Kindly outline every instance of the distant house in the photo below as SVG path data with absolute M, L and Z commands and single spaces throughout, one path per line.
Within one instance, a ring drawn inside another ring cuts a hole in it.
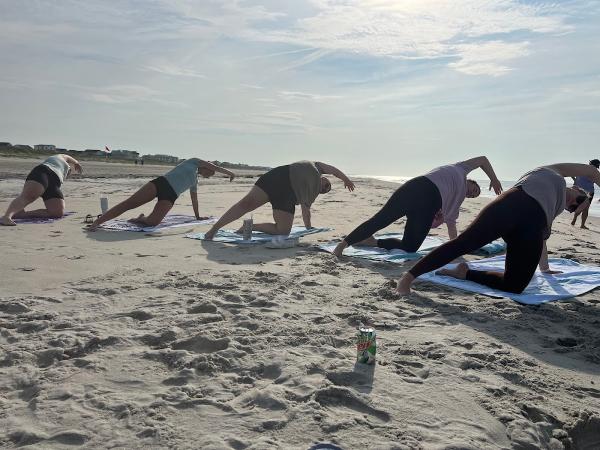
M 37 151 L 56 151 L 56 147 L 55 145 L 45 144 L 39 144 L 34 146 L 34 150 Z
M 174 156 L 161 154 L 158 154 L 154 155 L 144 155 L 143 158 L 145 161 L 149 161 L 165 163 L 170 164 L 176 164 L 179 162 L 179 158 Z
M 10 144 L 12 143 L 7 142 L 0 142 L 0 148 L 9 147 L 13 146 Z
M 33 149 L 31 146 L 27 145 L 20 144 L 16 144 L 15 146 L 14 144 L 14 148 L 21 150 L 33 151 Z
M 114 150 L 110 153 L 110 157 L 113 159 L 138 160 L 139 156 L 139 152 L 127 150 L 120 149 L 118 150 Z

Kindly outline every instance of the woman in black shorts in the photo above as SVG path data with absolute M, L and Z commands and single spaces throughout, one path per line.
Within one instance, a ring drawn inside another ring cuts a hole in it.
M 553 221 L 563 210 L 577 213 L 589 205 L 589 197 L 576 188 L 567 188 L 564 177 L 587 176 L 596 184 L 600 186 L 600 171 L 589 165 L 565 163 L 540 167 L 523 175 L 516 185 L 495 199 L 483 209 L 468 228 L 455 239 L 439 247 L 420 260 L 416 265 L 403 275 L 398 283 L 397 292 L 401 294 L 408 294 L 414 280 L 421 275 L 439 268 L 449 263 L 458 257 L 471 252 L 501 237 L 505 240 L 507 247 L 504 272 L 470 270 L 468 264 L 462 262 L 454 269 L 439 270 L 439 274 L 468 280 L 507 292 L 520 293 L 525 289 L 531 280 L 538 265 L 541 271 L 548 274 L 558 273 L 549 268 L 546 241 L 550 235 Z
M 65 205 L 64 196 L 60 188 L 72 169 L 81 174 L 82 168 L 77 160 L 68 155 L 58 154 L 50 157 L 31 171 L 27 177 L 21 194 L 11 202 L 4 215 L 0 220 L 0 225 L 11 226 L 17 225 L 12 219 L 45 218 L 61 218 L 64 214 Z M 45 208 L 27 211 L 23 209 L 41 197 L 44 202 Z
M 288 165 L 280 166 L 270 170 L 259 178 L 248 194 L 230 208 L 205 235 L 205 240 L 212 240 L 219 229 L 248 213 L 269 202 L 273 210 L 274 223 L 253 223 L 253 230 L 275 235 L 288 235 L 292 227 L 296 204 L 301 205 L 304 224 L 307 228 L 311 228 L 311 216 L 310 207 L 318 195 L 329 192 L 331 188 L 331 181 L 322 175 L 331 174 L 343 181 L 346 188 L 353 192 L 354 184 L 345 174 L 335 167 L 319 162 L 301 161 Z
M 236 175 L 230 171 L 207 161 L 196 158 L 190 158 L 180 163 L 174 168 L 165 174 L 148 182 L 127 199 L 114 206 L 92 223 L 86 230 L 93 231 L 102 224 L 121 215 L 127 211 L 137 208 L 156 199 L 157 201 L 152 212 L 148 215 L 141 214 L 137 217 L 129 220 L 142 226 L 155 226 L 159 224 L 173 207 L 176 200 L 183 193 L 189 189 L 193 208 L 196 219 L 202 219 L 199 214 L 197 191 L 197 175 L 207 178 L 213 176 L 217 171 L 229 176 L 231 182 Z

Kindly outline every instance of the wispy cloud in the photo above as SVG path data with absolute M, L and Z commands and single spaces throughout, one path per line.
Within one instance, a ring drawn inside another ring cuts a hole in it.
M 144 70 L 155 72 L 165 75 L 177 77 L 184 77 L 199 78 L 206 79 L 206 76 L 192 69 L 181 67 L 173 64 L 163 63 L 165 64 L 148 65 L 143 67 Z
M 343 97 L 336 95 L 328 95 L 308 93 L 304 92 L 292 91 L 281 91 L 277 94 L 280 99 L 289 101 L 302 100 L 307 100 L 311 101 L 320 102 L 327 100 L 338 99 Z

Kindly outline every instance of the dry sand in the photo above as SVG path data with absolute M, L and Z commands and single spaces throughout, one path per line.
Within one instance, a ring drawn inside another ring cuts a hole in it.
M 78 213 L 49 225 L 27 225 L 0 229 L 1 268 L 0 329 L 0 446 L 42 448 L 122 448 L 307 449 L 316 442 L 333 442 L 345 449 L 457 448 L 466 449 L 600 448 L 600 303 L 598 291 L 568 301 L 533 307 L 422 283 L 415 284 L 415 295 L 401 300 L 391 293 L 390 281 L 409 267 L 334 258 L 313 249 L 310 245 L 341 236 L 382 206 L 395 186 L 385 182 L 360 180 L 354 193 L 344 192 L 341 183 L 334 183 L 334 192 L 316 200 L 312 224 L 335 227 L 334 231 L 304 238 L 300 247 L 289 249 L 244 248 L 184 239 L 181 235 L 150 237 L 137 233 L 101 232 L 88 234 L 82 231 L 82 217 L 99 212 L 99 195 L 106 192 L 114 205 L 163 169 L 155 166 L 140 167 L 88 164 L 88 177 L 65 183 L 67 209 Z M 600 264 L 600 224 L 592 219 L 589 232 L 571 227 L 567 213 L 558 219 L 548 246 L 554 256 L 568 257 L 581 262 Z M 254 180 L 248 178 L 229 183 L 222 179 L 200 183 L 201 214 L 218 215 L 247 191 Z M 360 320 L 373 324 L 378 332 L 378 354 L 376 367 L 355 365 L 354 329 Z M 5 176 L 24 176 L 36 162 L 1 159 L 0 204 L 2 211 L 20 190 L 23 181 Z M 466 200 L 458 227 L 463 229 L 487 200 Z M 173 212 L 192 214 L 189 196 L 181 196 Z M 266 206 L 255 214 L 255 220 L 271 218 Z

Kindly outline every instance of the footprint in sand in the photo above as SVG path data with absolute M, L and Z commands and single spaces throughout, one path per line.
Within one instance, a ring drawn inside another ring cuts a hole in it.
M 228 338 L 214 339 L 209 338 L 203 335 L 197 335 L 192 338 L 175 342 L 170 346 L 175 350 L 186 350 L 198 353 L 211 353 L 228 348 L 230 341 Z
M 374 408 L 367 404 L 366 401 L 360 398 L 347 388 L 339 387 L 328 387 L 320 389 L 316 392 L 314 397 L 316 401 L 324 407 L 341 407 L 349 409 L 361 414 L 368 414 L 384 422 L 388 422 L 391 418 L 387 412 Z

